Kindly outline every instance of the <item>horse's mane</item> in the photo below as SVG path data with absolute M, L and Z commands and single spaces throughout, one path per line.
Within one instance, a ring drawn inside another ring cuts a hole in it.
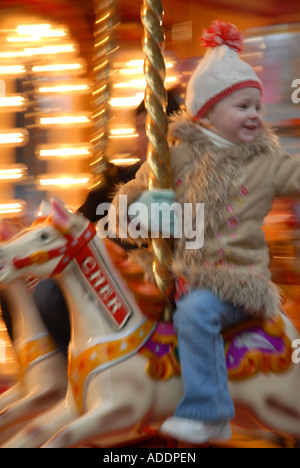
M 143 313 L 149 317 L 156 320 L 160 319 L 166 303 L 163 293 L 159 290 L 157 286 L 145 278 L 144 272 L 141 266 L 137 264 L 128 257 L 128 253 L 121 246 L 106 238 L 104 241 L 108 252 L 114 264 L 126 282 L 129 288 L 133 293 L 136 299 L 138 305 Z

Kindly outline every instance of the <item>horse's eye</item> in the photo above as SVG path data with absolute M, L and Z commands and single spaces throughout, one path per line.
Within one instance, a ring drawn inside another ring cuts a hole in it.
M 40 237 L 42 241 L 43 240 L 47 240 L 49 237 L 49 235 L 48 234 L 44 232 L 45 233 L 42 233 Z

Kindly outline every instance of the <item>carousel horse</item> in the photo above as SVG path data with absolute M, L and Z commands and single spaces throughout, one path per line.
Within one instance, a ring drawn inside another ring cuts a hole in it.
M 9 307 L 12 319 L 13 335 L 13 344 L 19 367 L 18 382 L 0 396 L 0 436 L 2 440 L 10 426 L 20 423 L 35 417 L 45 411 L 64 398 L 67 386 L 67 365 L 65 358 L 50 337 L 31 296 L 32 289 L 34 282 L 32 278 L 18 279 L 10 284 L 1 291 Z M 11 224 L 2 221 L 0 227 L 0 235 L 1 241 L 10 237 L 16 233 L 15 227 Z
M 65 401 L 37 418 L 6 443 L 3 447 L 74 447 L 98 439 L 103 447 L 113 447 L 113 440 L 120 443 L 138 427 L 139 432 L 153 424 L 159 424 L 174 411 L 182 395 L 183 388 L 176 348 L 177 341 L 171 324 L 158 322 L 164 298 L 156 286 L 144 280 L 139 267 L 128 260 L 126 252 L 111 241 L 98 238 L 93 225 L 83 217 L 69 212 L 58 200 L 54 199 L 50 215 L 19 236 L 0 247 L 0 282 L 9 283 L 24 275 L 44 276 L 51 275 L 56 277 L 67 299 L 71 316 L 71 340 L 69 348 L 69 386 Z M 240 325 L 238 329 L 229 330 L 224 337 L 230 389 L 236 408 L 236 425 L 256 434 L 267 431 L 296 441 L 300 439 L 300 368 L 292 360 L 292 342 L 300 337 L 285 315 L 278 315 L 278 319 L 259 323 L 252 322 Z

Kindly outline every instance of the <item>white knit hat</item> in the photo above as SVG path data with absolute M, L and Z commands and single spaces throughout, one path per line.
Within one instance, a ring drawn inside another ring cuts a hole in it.
M 186 103 L 187 112 L 196 120 L 201 118 L 217 103 L 235 91 L 248 87 L 258 88 L 262 93 L 262 84 L 251 66 L 240 59 L 238 54 L 242 49 L 243 36 L 235 25 L 220 20 L 216 20 L 211 27 L 204 31 L 202 41 L 204 45 L 208 50 L 190 80 L 187 88 Z

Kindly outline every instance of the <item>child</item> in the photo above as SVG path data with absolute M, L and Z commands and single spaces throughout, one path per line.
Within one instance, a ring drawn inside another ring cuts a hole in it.
M 300 164 L 297 157 L 291 157 L 280 148 L 277 137 L 264 123 L 261 113 L 262 85 L 251 66 L 243 62 L 238 56 L 242 43 L 242 36 L 235 26 L 218 20 L 204 33 L 203 41 L 208 51 L 189 82 L 186 100 L 187 113 L 176 116 L 170 129 L 172 138 L 179 143 L 171 149 L 171 169 L 175 196 L 170 196 L 170 191 L 146 191 L 150 166 L 146 162 L 137 174 L 136 179 L 120 188 L 118 195 L 128 195 L 128 205 L 138 200 L 146 204 L 151 213 L 151 203 L 159 197 L 161 201 L 185 203 L 204 203 L 204 246 L 200 249 L 186 249 L 186 237 L 175 240 L 172 270 L 179 284 L 174 322 L 178 338 L 185 392 L 174 416 L 168 419 L 161 428 L 162 433 L 189 443 L 199 444 L 214 440 L 228 440 L 231 436 L 230 420 L 234 417 L 234 408 L 227 384 L 227 373 L 221 331 L 248 316 L 269 317 L 276 313 L 280 305 L 280 298 L 277 288 L 270 280 L 268 248 L 261 227 L 275 197 L 299 195 L 300 189 Z M 118 208 L 117 196 L 113 203 Z

